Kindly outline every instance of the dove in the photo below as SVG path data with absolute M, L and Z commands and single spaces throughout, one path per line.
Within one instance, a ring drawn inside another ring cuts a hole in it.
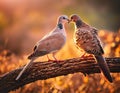
M 16 79 L 17 80 L 21 77 L 24 72 L 36 58 L 46 55 L 47 55 L 48 60 L 50 60 L 48 56 L 48 54 L 52 53 L 50 54 L 52 54 L 55 61 L 57 61 L 56 57 L 55 56 L 55 55 L 57 52 L 58 51 L 63 47 L 66 42 L 66 32 L 64 26 L 65 23 L 69 22 L 69 20 L 68 16 L 64 15 L 62 15 L 58 17 L 57 24 L 55 28 L 49 33 L 45 35 L 42 39 L 37 42 L 34 48 L 34 52 L 29 56 L 28 55 L 28 59 L 30 59 L 30 62 L 26 64 L 22 70 L 19 74 Z
M 94 57 L 99 66 L 101 71 L 102 71 L 103 74 L 109 82 L 113 82 L 113 80 L 110 74 L 110 71 L 104 57 L 103 58 L 104 51 L 102 47 L 101 41 L 97 33 L 98 30 L 95 28 L 91 26 L 86 23 L 76 14 L 72 14 L 70 17 L 70 21 L 74 23 L 75 27 L 74 36 L 74 41 L 76 45 L 78 48 L 83 50 L 84 51 L 86 52 L 84 53 L 92 54 Z

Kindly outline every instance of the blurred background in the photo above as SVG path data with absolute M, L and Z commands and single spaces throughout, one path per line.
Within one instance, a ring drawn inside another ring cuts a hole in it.
M 119 10 L 120 5 L 120 1 L 118 0 L 63 0 L 0 0 L 0 75 L 15 69 L 26 64 L 28 62 L 27 57 L 32 51 L 34 46 L 38 40 L 42 38 L 42 37 L 53 29 L 56 25 L 56 21 L 58 16 L 64 14 L 68 15 L 69 16 L 72 14 L 78 14 L 84 21 L 93 26 L 99 29 L 99 35 L 103 43 L 104 48 L 105 52 L 105 57 L 120 57 L 120 8 Z M 86 77 L 80 73 L 72 74 L 45 80 L 35 82 L 27 85 L 15 91 L 9 93 L 66 93 L 120 93 L 120 74 L 116 73 L 112 74 L 112 75 L 114 79 L 114 83 L 112 84 L 108 83 L 105 79 L 101 74 L 96 74 L 90 75 Z M 74 25 L 72 24 L 67 24 L 65 25 L 68 38 L 66 44 L 56 55 L 58 59 L 66 59 L 70 58 L 79 57 L 83 54 L 82 52 L 77 50 L 73 42 Z M 44 56 L 37 60 L 43 61 L 48 59 Z

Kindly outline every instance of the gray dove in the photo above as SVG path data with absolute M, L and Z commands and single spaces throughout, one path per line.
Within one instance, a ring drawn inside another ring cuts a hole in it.
M 74 14 L 70 16 L 70 21 L 75 23 L 75 27 L 74 40 L 78 48 L 82 49 L 83 50 L 87 53 L 89 54 L 93 54 L 95 59 L 97 62 L 102 72 L 109 82 L 112 82 L 113 81 L 111 75 L 110 76 L 110 71 L 104 57 L 103 58 L 104 51 L 101 44 L 100 38 L 98 36 L 97 31 L 99 31 L 95 28 L 89 25 L 82 21 L 80 17 L 78 15 Z
M 67 16 L 66 15 L 62 15 L 58 18 L 57 22 L 57 26 L 52 30 L 54 31 L 52 31 L 46 35 L 39 41 L 37 43 L 34 48 L 34 52 L 29 56 L 28 55 L 28 59 L 32 60 L 24 66 L 24 67 L 17 77 L 16 80 L 18 80 L 24 72 L 30 65 L 35 59 L 41 56 L 47 55 L 48 59 L 49 60 L 50 60 L 48 56 L 48 54 L 52 53 L 53 57 L 55 60 L 56 62 L 57 60 L 55 56 L 56 52 L 62 48 L 66 42 L 66 34 L 64 26 L 64 24 L 68 22 L 69 20 Z

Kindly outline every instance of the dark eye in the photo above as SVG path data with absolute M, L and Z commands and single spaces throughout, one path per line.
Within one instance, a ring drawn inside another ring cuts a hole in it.
M 73 19 L 73 17 L 70 18 Z
M 66 19 L 64 16 L 63 19 Z

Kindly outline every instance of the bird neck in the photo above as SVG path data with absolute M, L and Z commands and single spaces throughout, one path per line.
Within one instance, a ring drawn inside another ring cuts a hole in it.
M 89 28 L 90 26 L 86 23 L 80 20 L 79 20 L 75 22 L 76 28 L 86 27 Z
M 63 29 L 63 24 L 62 23 L 58 23 L 57 26 L 59 29 Z
M 81 20 L 77 20 L 75 23 L 77 28 L 81 27 L 82 25 L 82 21 Z

